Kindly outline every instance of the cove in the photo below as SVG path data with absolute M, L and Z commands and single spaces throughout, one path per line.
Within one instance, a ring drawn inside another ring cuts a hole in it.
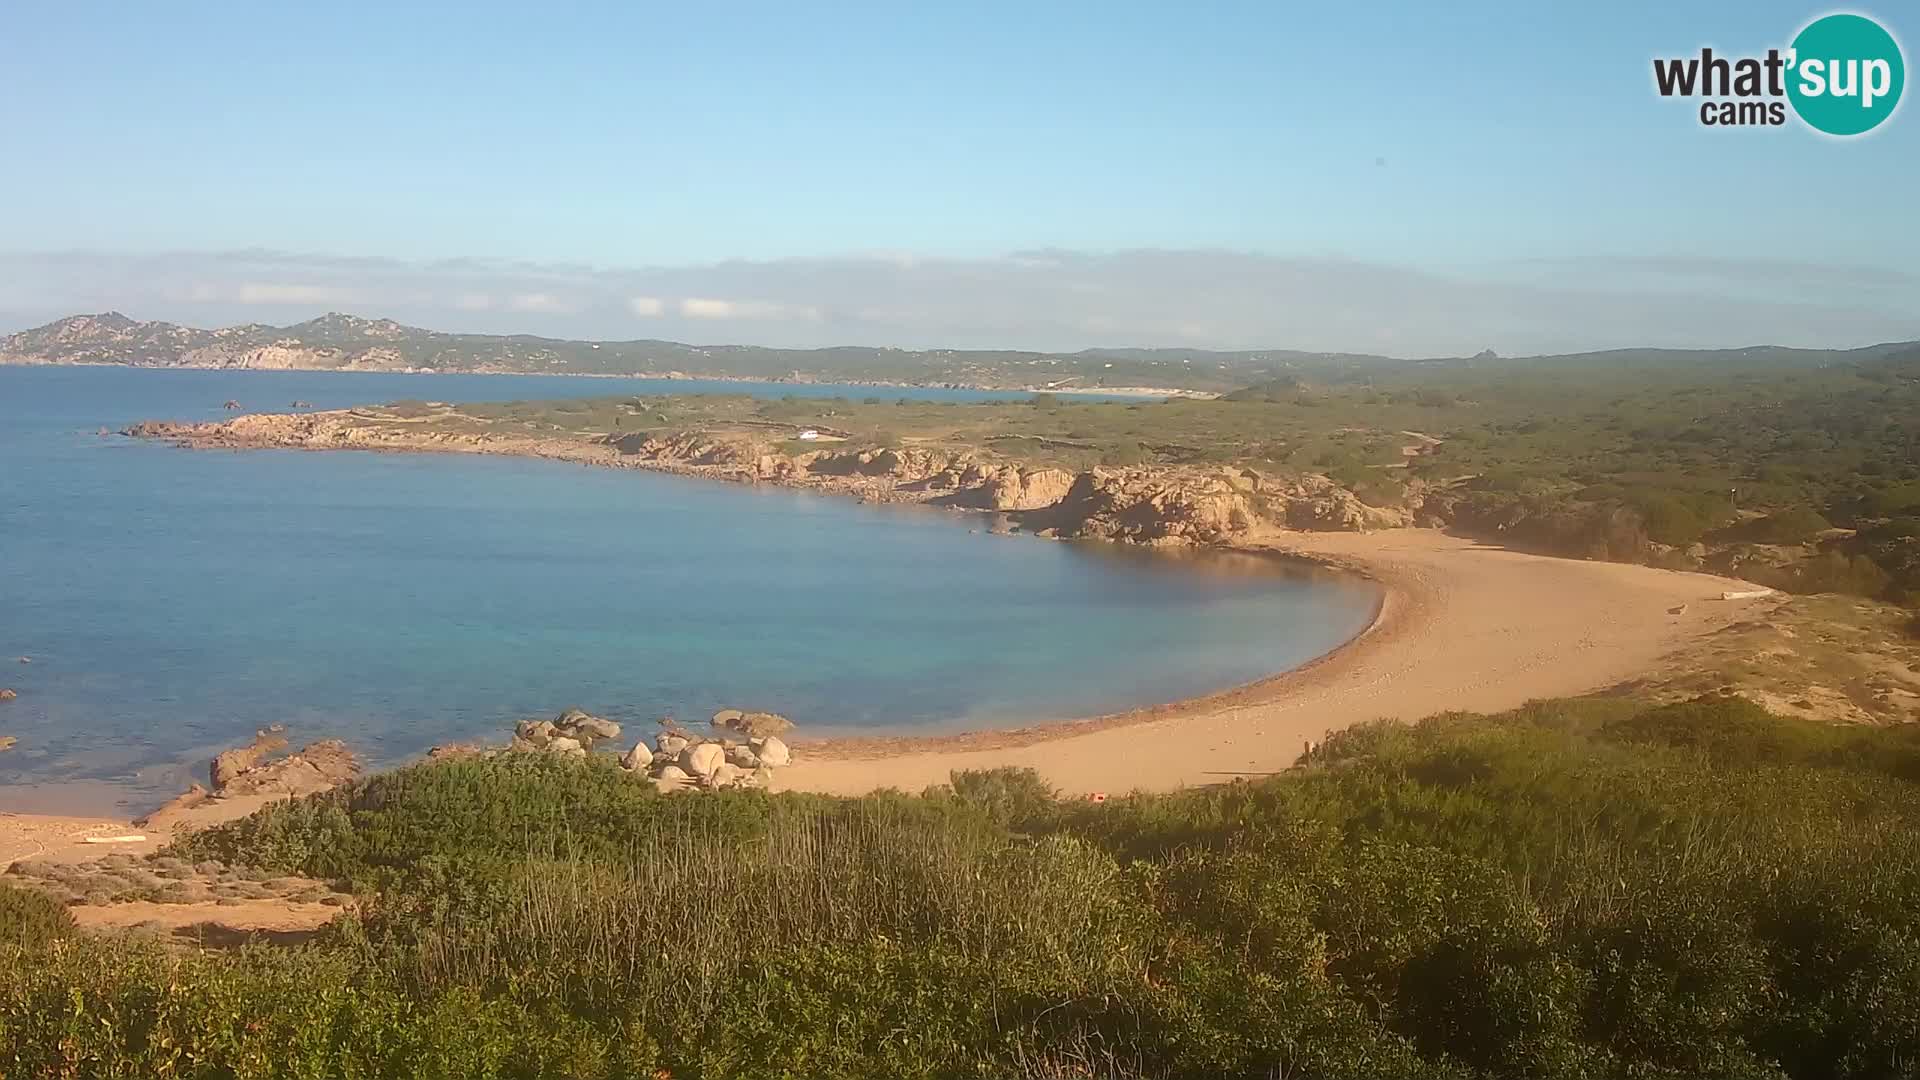
M 1320 656 L 1365 628 L 1378 597 L 1367 583 L 1229 556 L 1182 558 L 989 534 L 983 517 L 543 461 L 442 455 L 193 451 L 97 434 L 144 418 L 215 419 L 228 398 L 265 411 L 302 399 L 322 408 L 405 398 L 473 401 L 699 390 L 697 383 L 571 378 L 0 368 L 0 675 L 21 697 L 0 707 L 0 732 L 20 740 L 0 761 L 0 810 L 65 786 L 73 809 L 136 809 L 178 791 L 212 752 L 282 722 L 296 741 L 339 736 L 375 763 L 391 763 L 443 742 L 502 738 L 513 720 L 576 705 L 641 727 L 663 714 L 694 724 L 722 705 L 771 709 L 791 715 L 805 735 L 939 733 L 1089 715 L 1181 699 L 1258 679 Z M 939 396 L 905 390 L 720 383 L 722 392 Z

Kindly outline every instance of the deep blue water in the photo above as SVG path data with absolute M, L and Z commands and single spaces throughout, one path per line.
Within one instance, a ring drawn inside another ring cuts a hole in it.
M 1189 560 L 986 533 L 981 517 L 537 460 L 345 452 L 193 451 L 96 433 L 143 419 L 217 419 L 227 398 L 267 411 L 301 398 L 323 408 L 410 398 L 463 401 L 717 390 L 773 395 L 859 393 L 845 388 L 561 378 L 0 367 L 0 685 L 18 688 L 19 700 L 0 704 L 0 732 L 20 739 L 0 760 L 0 807 L 137 808 L 178 791 L 209 754 L 270 723 L 286 723 L 296 741 L 338 735 L 375 761 L 394 761 L 446 740 L 501 737 L 513 720 L 576 705 L 630 722 L 669 714 L 696 721 L 722 705 L 770 708 L 791 715 L 807 733 L 894 732 L 1017 724 L 1162 702 L 1251 680 L 1321 655 L 1365 626 L 1375 599 L 1369 586 L 1322 575 L 1285 574 L 1234 559 Z M 971 399 L 977 392 L 914 392 L 914 396 Z

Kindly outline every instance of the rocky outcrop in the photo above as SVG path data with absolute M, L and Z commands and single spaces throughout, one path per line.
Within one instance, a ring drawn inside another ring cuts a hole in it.
M 751 738 L 762 738 L 784 734 L 794 726 L 792 721 L 778 713 L 745 711 L 735 709 L 723 709 L 713 714 L 712 723 L 715 727 L 733 731 Z
M 1248 495 L 1218 472 L 1140 467 L 1096 468 L 1079 475 L 1062 501 L 1035 516 L 1045 535 L 1112 540 L 1152 545 L 1225 543 L 1252 530 L 1261 519 Z
M 209 778 L 212 790 L 216 792 L 223 791 L 241 775 L 255 768 L 271 755 L 287 748 L 287 741 L 282 734 L 284 727 L 275 726 L 257 731 L 252 743 L 247 746 L 220 752 L 209 764 Z
M 511 749 L 520 750 L 543 750 L 582 756 L 597 742 L 619 738 L 622 728 L 616 722 L 590 714 L 576 708 L 569 708 L 552 720 L 525 720 L 516 725 Z
M 212 796 L 223 798 L 247 795 L 283 795 L 297 797 L 327 790 L 356 776 L 361 768 L 357 759 L 341 740 L 323 740 L 309 744 L 297 752 L 277 759 L 267 757 L 287 744 L 277 730 L 269 729 L 258 734 L 250 746 L 218 755 L 211 767 Z
M 678 761 L 678 766 L 691 776 L 704 780 L 710 777 L 725 760 L 725 750 L 719 743 L 704 743 L 687 747 L 682 752 Z
M 16 700 L 18 696 L 17 692 L 11 688 L 0 688 L 0 702 L 6 702 Z
M 1255 489 L 1275 520 L 1289 528 L 1305 531 L 1345 531 L 1356 532 L 1412 526 L 1418 497 L 1416 492 L 1409 507 L 1375 507 L 1364 502 L 1351 491 L 1323 476 L 1309 474 L 1280 482 L 1256 476 Z
M 755 750 L 758 765 L 770 768 L 786 767 L 791 762 L 791 754 L 785 743 L 776 736 L 769 736 L 759 741 Z

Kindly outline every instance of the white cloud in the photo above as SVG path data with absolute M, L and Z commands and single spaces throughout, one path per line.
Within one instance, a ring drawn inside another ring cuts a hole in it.
M 785 319 L 814 322 L 821 321 L 822 313 L 817 306 L 788 304 L 757 300 L 732 300 L 708 298 L 688 298 L 680 301 L 679 308 L 681 314 L 689 318 L 707 320 L 735 320 L 764 321 Z
M 508 310 L 517 312 L 554 314 L 559 313 L 569 313 L 579 310 L 579 305 L 569 298 L 546 292 L 518 293 L 508 298 L 506 306 Z
M 627 299 L 627 308 L 636 315 L 647 318 L 659 317 L 666 311 L 666 303 L 661 298 L 648 296 L 634 296 Z
M 240 284 L 234 294 L 234 299 L 240 304 L 306 304 L 325 305 L 348 304 L 357 302 L 357 295 L 352 290 L 322 285 L 264 282 L 245 282 Z
M 496 305 L 494 298 L 487 293 L 461 293 L 452 298 L 452 307 L 461 311 L 485 311 L 493 309 Z

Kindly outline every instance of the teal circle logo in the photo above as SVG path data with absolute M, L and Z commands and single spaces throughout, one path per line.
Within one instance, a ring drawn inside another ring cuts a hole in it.
M 1825 15 L 1806 26 L 1794 39 L 1789 56 L 1788 97 L 1797 115 L 1812 128 L 1835 137 L 1856 136 L 1870 131 L 1890 117 L 1898 106 L 1904 85 L 1904 61 L 1899 45 L 1890 33 L 1873 20 L 1853 13 Z

